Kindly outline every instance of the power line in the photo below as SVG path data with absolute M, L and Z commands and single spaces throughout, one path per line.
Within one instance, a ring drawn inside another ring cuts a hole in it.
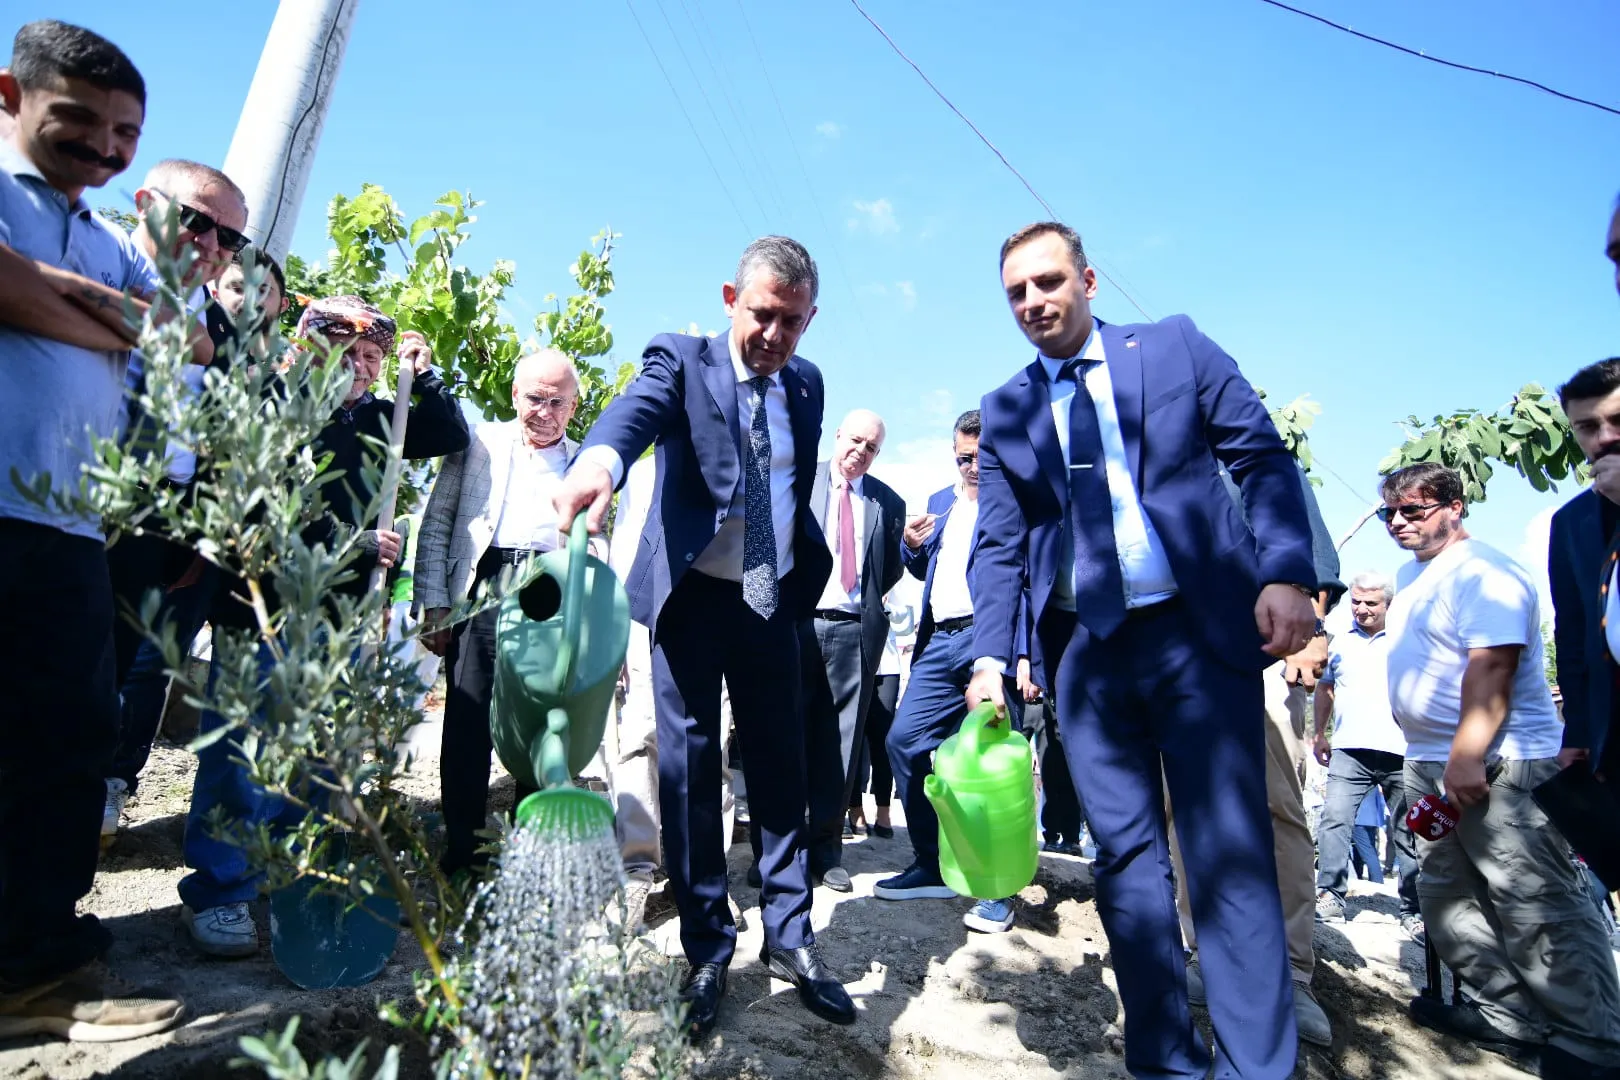
M 687 124 L 712 171 L 719 186 L 750 239 L 755 235 L 732 194 L 675 87 L 655 48 L 630 0 L 624 0 L 637 27 Z
M 858 0 L 850 0 L 853 7 L 884 39 L 897 56 L 910 66 L 934 94 L 953 112 L 1017 179 L 1053 220 L 1062 220 L 1057 213 L 1024 176 L 988 138 L 950 99 L 900 47 L 881 25 L 863 8 Z M 1092 262 L 1105 280 L 1131 303 L 1142 316 L 1151 321 L 1152 317 L 1147 311 L 1096 259 Z
M 749 178 L 741 157 L 732 144 L 729 135 L 721 122 L 704 85 L 671 22 L 662 0 L 654 0 L 655 4 L 700 95 L 719 133 L 726 148 L 737 168 L 737 174 L 763 219 L 769 220 L 770 216 Z
M 1314 21 L 1336 30 L 1413 57 L 1455 69 L 1489 76 L 1520 84 L 1573 103 L 1590 107 L 1620 117 L 1620 109 L 1563 92 L 1531 79 L 1445 59 L 1360 31 L 1318 15 L 1275 0 L 1261 0 L 1261 2 L 1282 10 Z
M 769 68 L 752 29 L 743 0 L 736 0 L 740 16 L 765 82 L 794 155 L 799 171 L 823 229 L 832 247 L 841 277 L 849 294 L 855 311 L 859 313 L 863 324 L 867 323 L 864 310 L 849 275 L 837 235 L 828 224 L 822 205 L 808 171 L 782 104 L 769 73 Z

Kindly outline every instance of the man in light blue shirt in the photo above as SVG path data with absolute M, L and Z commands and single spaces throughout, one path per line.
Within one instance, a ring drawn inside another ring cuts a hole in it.
M 184 1012 L 181 1001 L 160 993 L 133 991 L 96 962 L 112 941 L 93 915 L 77 915 L 76 902 L 90 891 L 96 867 L 105 773 L 119 729 L 109 650 L 113 605 L 99 523 L 91 516 L 24 498 L 9 477 L 28 483 L 48 473 L 52 489 L 77 487 L 91 455 L 91 436 L 110 437 L 122 389 L 129 338 L 57 291 L 69 279 L 121 291 L 138 285 L 148 272 L 127 236 L 93 214 L 82 194 L 119 174 L 133 158 L 144 119 L 144 83 L 131 62 L 111 43 L 81 28 L 44 19 L 18 31 L 10 67 L 0 72 L 0 100 L 12 120 L 9 142 L 0 143 L 0 606 L 12 616 L 0 624 L 0 680 L 12 698 L 0 715 L 0 1038 L 39 1034 L 109 1041 L 146 1035 L 174 1025 Z

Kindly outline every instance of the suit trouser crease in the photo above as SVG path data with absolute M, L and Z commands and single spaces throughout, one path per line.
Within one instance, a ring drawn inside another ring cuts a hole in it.
M 105 780 L 118 734 L 117 705 L 111 640 L 113 603 L 104 544 L 96 540 L 72 536 L 47 526 L 0 518 L 0 596 L 10 617 L 0 622 L 0 662 L 13 700 L 0 723 L 0 989 L 30 985 L 66 973 L 103 953 L 112 939 L 93 915 L 76 915 L 76 902 L 90 892 L 96 869 Z
M 767 947 L 792 949 L 811 944 L 809 877 L 805 847 L 806 778 L 799 640 L 787 598 L 794 594 L 787 577 L 780 584 L 784 601 L 767 620 L 744 603 L 740 584 L 688 571 L 663 607 L 652 643 L 653 684 L 657 700 L 659 786 L 665 865 L 679 913 L 683 947 L 690 963 L 729 963 L 735 949 L 736 928 L 729 910 L 721 797 L 722 756 L 721 703 L 722 680 L 729 692 L 748 794 L 751 821 L 758 824 L 762 840 L 760 905 Z
M 1530 790 L 1559 772 L 1556 758 L 1502 762 L 1484 806 L 1463 811 L 1453 832 L 1437 841 L 1419 840 L 1420 874 L 1418 884 L 1426 930 L 1441 956 L 1495 1027 L 1518 1039 L 1550 1043 L 1596 1065 L 1620 1066 L 1620 986 L 1607 935 L 1564 840 L 1531 797 Z M 1445 762 L 1405 761 L 1404 776 L 1408 801 L 1440 793 Z
M 1050 612 L 1039 628 L 1067 755 L 1100 852 L 1094 865 L 1098 909 L 1109 939 L 1125 1014 L 1126 1067 L 1136 1076 L 1204 1078 L 1211 1063 L 1188 1004 L 1165 810 L 1165 785 L 1177 811 L 1189 895 L 1216 1042 L 1215 1076 L 1282 1080 L 1291 1074 L 1298 1050 L 1271 820 L 1265 797 L 1264 699 L 1259 673 L 1231 667 L 1203 642 L 1178 603 L 1131 618 L 1107 639 L 1097 640 L 1068 613 Z
M 1398 894 L 1400 915 L 1420 914 L 1417 885 L 1418 859 L 1414 838 L 1405 822 L 1407 805 L 1402 755 L 1362 748 L 1333 749 L 1330 759 L 1323 811 L 1319 827 L 1317 889 L 1328 891 L 1343 901 L 1348 885 L 1354 822 L 1364 799 L 1375 786 L 1381 789 L 1390 811 L 1399 872 Z
M 804 678 L 809 830 L 807 842 L 812 865 L 822 871 L 842 863 L 842 827 L 855 783 L 856 747 L 864 741 L 865 716 L 871 699 L 872 679 L 862 655 L 863 628 L 861 622 L 814 619 L 800 624 L 801 662 Z

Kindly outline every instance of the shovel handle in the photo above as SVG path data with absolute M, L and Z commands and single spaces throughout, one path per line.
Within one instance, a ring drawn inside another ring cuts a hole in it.
M 553 683 L 562 693 L 567 693 L 573 682 L 578 654 L 578 638 L 582 627 L 588 559 L 588 529 L 586 523 L 586 512 L 582 510 L 577 514 L 568 534 L 568 569 L 563 591 L 562 624 Z

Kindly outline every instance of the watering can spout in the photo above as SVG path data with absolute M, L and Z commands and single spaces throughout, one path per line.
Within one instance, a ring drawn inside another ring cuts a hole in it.
M 965 811 L 947 783 L 935 773 L 924 778 L 924 792 L 935 811 L 942 831 L 951 850 L 966 855 L 974 850 L 974 846 L 963 825 Z

